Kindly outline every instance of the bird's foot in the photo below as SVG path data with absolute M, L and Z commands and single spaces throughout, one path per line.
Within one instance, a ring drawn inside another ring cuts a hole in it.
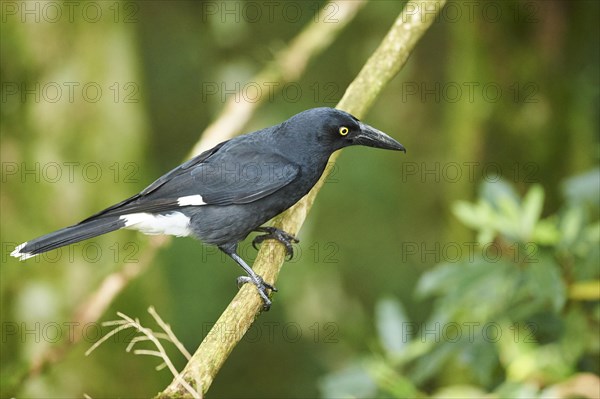
M 258 291 L 259 295 L 263 301 L 263 308 L 266 312 L 270 309 L 271 305 L 271 299 L 270 301 L 267 289 L 273 292 L 279 291 L 274 286 L 264 281 L 261 276 L 257 275 L 253 276 L 238 276 L 237 281 L 238 288 L 240 288 L 246 283 L 251 283 L 255 285 Z
M 252 242 L 253 247 L 258 250 L 257 245 L 261 243 L 267 239 L 273 239 L 281 243 L 285 246 L 286 250 L 286 254 L 290 260 L 292 259 L 294 254 L 292 243 L 298 243 L 299 241 L 296 237 L 282 230 L 278 229 L 274 227 L 259 227 L 254 231 L 263 232 L 267 234 L 260 235 L 254 238 Z

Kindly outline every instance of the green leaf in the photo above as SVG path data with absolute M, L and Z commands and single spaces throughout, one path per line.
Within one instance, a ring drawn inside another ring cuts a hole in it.
M 514 264 L 503 260 L 492 262 L 481 256 L 477 256 L 472 261 L 454 264 L 442 264 L 422 276 L 417 284 L 416 293 L 421 297 L 436 295 L 440 296 L 430 321 L 436 323 L 445 323 L 450 320 L 478 321 L 485 322 L 491 316 L 502 311 L 507 304 L 506 298 L 511 298 L 518 274 Z
M 497 229 L 510 241 L 515 241 L 520 239 L 522 212 L 519 203 L 512 200 L 507 197 L 498 199 L 499 212 L 496 217 L 495 222 Z
M 563 308 L 567 298 L 567 292 L 564 280 L 563 280 L 560 267 L 551 256 L 540 256 L 539 262 L 535 263 L 531 263 L 527 269 L 527 275 L 531 296 L 542 305 L 545 304 L 550 304 L 553 311 L 558 312 Z
M 461 271 L 458 264 L 450 263 L 444 263 L 436 266 L 431 270 L 423 274 L 416 285 L 415 292 L 418 298 L 424 298 L 443 293 L 448 287 L 452 287 L 461 277 Z
M 558 228 L 557 223 L 556 217 L 554 216 L 540 221 L 536 225 L 531 240 L 541 245 L 553 245 L 557 244 L 560 240 L 561 234 Z
M 380 361 L 373 361 L 369 368 L 371 375 L 374 376 L 381 391 L 389 393 L 393 398 L 414 398 L 419 396 L 419 391 L 409 378 L 401 374 L 388 364 L 388 363 Z
M 562 185 L 562 190 L 565 197 L 572 203 L 587 203 L 597 208 L 598 206 L 598 198 L 600 198 L 600 168 L 595 168 L 589 171 L 572 177 L 564 181 Z
M 377 391 L 376 383 L 363 366 L 361 362 L 355 362 L 338 371 L 328 374 L 319 381 L 319 389 L 323 398 L 374 398 Z
M 480 198 L 494 206 L 495 208 L 499 208 L 499 201 L 510 201 L 515 204 L 519 204 L 519 197 L 512 186 L 502 179 L 494 182 L 486 181 L 481 185 L 480 192 Z
M 407 326 L 410 322 L 401 303 L 395 299 L 391 298 L 385 298 L 378 301 L 375 308 L 375 316 L 376 326 L 380 342 L 385 350 L 392 355 L 400 354 L 406 345 L 411 340 L 405 334 Z
M 482 228 L 479 232 L 477 236 L 477 241 L 480 245 L 484 245 L 493 241 L 496 234 L 495 230 L 490 228 Z
M 481 244 L 492 242 L 496 234 L 498 218 L 496 214 L 496 210 L 487 202 L 481 199 L 476 205 L 465 201 L 456 201 L 452 207 L 452 210 L 455 216 L 465 225 L 474 229 L 478 230 L 478 236 L 477 241 Z
M 596 222 L 596 223 L 590 225 L 586 227 L 584 233 L 586 241 L 587 240 L 594 243 L 600 243 L 600 222 Z
M 411 371 L 410 376 L 411 380 L 417 384 L 420 384 L 440 371 L 440 370 L 446 363 L 457 351 L 457 344 L 452 343 L 443 342 L 436 346 L 426 355 L 416 361 L 414 366 Z
M 533 232 L 542 212 L 544 197 L 544 191 L 542 187 L 536 184 L 530 188 L 522 202 L 521 225 L 521 239 L 524 243 L 530 240 Z
M 454 214 L 461 222 L 470 227 L 475 228 L 479 228 L 483 220 L 487 218 L 484 215 L 485 210 L 478 204 L 473 204 L 469 202 L 465 201 L 457 201 L 452 205 L 452 210 Z
M 589 328 L 589 321 L 590 315 L 585 312 L 579 307 L 572 307 L 563 317 L 564 323 L 566 330 L 560 341 L 561 351 L 562 357 L 561 362 L 575 366 L 582 354 L 588 351 L 596 354 L 598 350 L 598 327 L 594 328 Z
M 583 226 L 584 220 L 583 209 L 578 206 L 571 206 L 565 212 L 560 221 L 559 227 L 561 234 L 561 246 L 567 249 L 574 245 L 578 237 Z
M 465 363 L 468 363 L 468 368 L 471 369 L 479 384 L 483 386 L 487 386 L 492 384 L 494 376 L 494 370 L 497 366 L 499 361 L 495 345 L 489 339 L 485 339 L 483 332 L 475 336 L 479 339 L 465 347 L 463 358 Z

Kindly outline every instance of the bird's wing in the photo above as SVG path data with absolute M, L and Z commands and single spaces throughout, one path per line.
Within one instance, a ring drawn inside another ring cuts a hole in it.
M 199 165 L 192 170 L 187 178 L 191 179 L 190 185 L 195 186 L 191 193 L 185 192 L 186 195 L 195 194 L 201 195 L 204 202 L 211 205 L 225 205 L 250 203 L 265 197 L 277 191 L 295 180 L 300 175 L 300 167 L 287 158 L 263 143 L 241 142 L 226 147 L 214 157 Z
M 228 146 L 220 145 L 192 159 L 162 176 L 138 194 L 104 210 L 86 220 L 109 215 L 122 215 L 141 212 L 161 212 L 173 210 L 186 206 L 245 204 L 256 201 L 269 195 L 288 185 L 300 175 L 300 168 L 285 157 L 257 145 L 243 142 Z
M 185 162 L 159 178 L 138 194 L 142 196 L 146 195 L 156 190 L 163 185 L 179 176 L 184 175 L 194 168 L 200 165 L 221 149 L 228 141 L 225 141 L 208 150 Z
M 134 207 L 136 202 L 141 198 L 157 189 L 167 182 L 185 173 L 195 166 L 200 164 L 214 154 L 224 145 L 229 141 L 225 141 L 210 149 L 205 151 L 180 165 L 159 178 L 139 193 L 107 208 L 81 221 L 80 224 L 103 216 L 124 214 L 128 212 L 126 209 Z M 152 206 L 154 206 L 158 209 L 163 209 L 167 204 L 161 205 L 158 200 L 156 204 L 147 204 L 148 209 L 144 212 L 151 212 Z
M 225 205 L 250 203 L 270 195 L 295 180 L 300 172 L 300 168 L 285 157 L 276 153 L 269 148 L 246 142 L 242 142 L 224 148 L 209 159 L 190 168 L 184 173 L 176 175 L 151 192 L 145 195 L 149 199 L 162 201 L 167 200 L 173 200 L 178 202 L 180 206 L 184 204 L 195 205 Z

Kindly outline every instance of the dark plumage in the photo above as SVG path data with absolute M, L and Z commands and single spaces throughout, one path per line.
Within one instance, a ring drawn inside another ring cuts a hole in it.
M 260 227 L 264 223 L 293 205 L 309 192 L 321 176 L 332 153 L 347 146 L 358 145 L 405 151 L 402 145 L 387 135 L 363 123 L 348 113 L 330 108 L 315 108 L 300 113 L 280 124 L 228 140 L 184 163 L 158 179 L 141 192 L 78 223 L 19 245 L 11 254 L 23 260 L 44 252 L 122 228 L 136 229 L 147 234 L 166 234 L 195 237 L 206 243 L 216 245 L 236 261 L 249 275 L 238 279 L 238 283 L 251 282 L 256 285 L 267 310 L 270 305 L 267 289 L 274 290 L 272 286 L 264 282 L 236 253 L 238 243 L 253 231 L 261 231 L 267 234 L 255 238 L 255 243 L 271 238 L 282 242 L 291 254 L 291 241 L 295 241 L 294 237 L 277 229 Z

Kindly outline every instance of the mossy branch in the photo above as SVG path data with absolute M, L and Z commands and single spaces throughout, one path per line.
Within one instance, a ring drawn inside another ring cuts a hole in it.
M 337 107 L 360 118 L 364 116 L 382 90 L 405 63 L 416 44 L 429 27 L 446 0 L 420 0 L 408 2 L 377 49 L 348 88 Z M 183 379 L 203 395 L 207 392 L 215 377 L 231 352 L 251 326 L 262 310 L 262 301 L 258 295 L 254 286 L 247 284 L 239 291 L 205 338 L 182 372 Z M 265 241 L 252 268 L 268 282 L 275 284 L 286 253 L 282 245 Z M 323 177 L 308 195 L 274 221 L 276 227 L 293 234 L 297 234 L 313 204 L 315 198 L 324 183 L 325 173 Z M 185 390 L 175 378 L 172 383 L 156 397 L 163 398 L 186 396 Z M 331 159 L 332 163 L 337 157 L 335 153 Z

